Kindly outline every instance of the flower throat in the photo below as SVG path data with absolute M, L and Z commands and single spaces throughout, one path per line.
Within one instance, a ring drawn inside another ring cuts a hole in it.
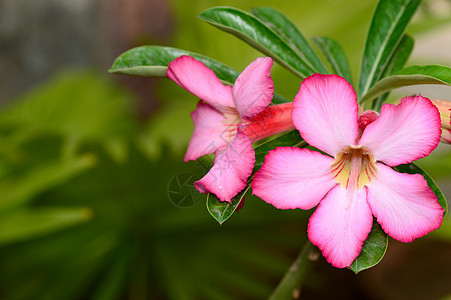
M 370 183 L 375 176 L 377 171 L 374 158 L 368 150 L 361 146 L 349 146 L 341 152 L 337 154 L 335 159 L 331 166 L 335 181 L 348 190 L 353 190 L 356 188 L 361 188 Z

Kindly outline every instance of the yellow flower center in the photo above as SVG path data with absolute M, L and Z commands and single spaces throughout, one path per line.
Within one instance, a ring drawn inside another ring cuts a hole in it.
M 361 189 L 361 188 L 370 183 L 372 179 L 376 176 L 377 170 L 376 162 L 372 154 L 368 150 L 361 146 L 349 146 L 336 155 L 335 159 L 331 166 L 332 171 L 331 171 L 334 176 L 335 181 L 341 185 L 342 187 L 347 189 L 351 192 L 357 188 Z

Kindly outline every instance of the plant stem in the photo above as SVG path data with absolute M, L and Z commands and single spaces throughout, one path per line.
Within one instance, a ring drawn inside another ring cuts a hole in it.
M 318 259 L 319 253 L 316 247 L 309 241 L 307 241 L 304 246 L 299 253 L 296 259 L 289 268 L 280 282 L 268 300 L 282 300 L 299 299 L 301 292 L 301 288 L 306 276 L 315 263 Z

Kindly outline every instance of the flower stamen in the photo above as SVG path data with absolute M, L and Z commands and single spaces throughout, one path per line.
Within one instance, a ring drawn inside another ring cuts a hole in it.
M 366 185 L 370 183 L 377 173 L 377 169 L 373 155 L 368 150 L 361 146 L 349 146 L 341 152 L 337 154 L 334 161 L 331 166 L 331 173 L 333 174 L 335 181 L 348 191 L 348 201 L 347 208 L 349 205 L 355 190 L 363 188 Z

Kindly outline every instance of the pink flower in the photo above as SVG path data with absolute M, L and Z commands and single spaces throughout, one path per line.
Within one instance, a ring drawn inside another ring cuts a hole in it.
M 261 168 L 254 177 L 253 192 L 262 199 L 280 209 L 311 209 L 318 205 L 308 223 L 308 236 L 312 243 L 318 246 L 330 264 L 340 268 L 350 266 L 359 254 L 372 226 L 374 216 L 388 235 L 403 242 L 409 242 L 440 227 L 444 211 L 439 204 L 437 198 L 421 175 L 413 175 L 396 172 L 390 167 L 408 163 L 426 156 L 436 147 L 440 139 L 440 115 L 429 99 L 420 96 L 404 98 L 398 106 L 384 103 L 379 117 L 369 123 L 371 118 L 365 118 L 366 127 L 359 131 L 359 123 L 357 97 L 351 85 L 341 76 L 315 74 L 304 80 L 294 100 L 292 116 L 293 122 L 306 142 L 329 155 L 306 149 L 283 147 L 270 151 Z
M 215 160 L 212 169 L 200 180 L 194 183 L 197 190 L 203 193 L 213 192 L 221 201 L 231 202 L 232 198 L 246 186 L 247 178 L 251 175 L 255 161 L 255 153 L 252 147 L 252 142 L 268 136 L 294 128 L 291 119 L 292 103 L 267 107 L 272 101 L 274 89 L 270 73 L 273 62 L 271 58 L 258 58 L 253 62 L 239 75 L 233 87 L 223 85 L 212 70 L 207 67 L 201 62 L 189 56 L 181 56 L 168 65 L 167 76 L 188 91 L 201 99 L 195 111 L 191 114 L 194 124 L 194 130 L 185 157 L 185 161 L 195 160 L 204 155 L 215 153 Z

